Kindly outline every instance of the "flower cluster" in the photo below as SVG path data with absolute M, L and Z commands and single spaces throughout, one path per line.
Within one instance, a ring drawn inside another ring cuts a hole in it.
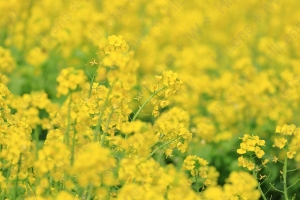
M 188 146 L 188 144 L 192 139 L 192 133 L 186 128 L 189 124 L 189 118 L 184 111 L 175 107 L 171 109 L 158 118 L 155 123 L 153 128 L 156 135 L 157 141 L 157 142 L 161 142 L 169 145 L 165 152 L 166 156 L 171 156 L 174 148 L 176 148 L 182 152 L 183 153 L 185 152 Z
M 300 139 L 299 128 L 284 123 L 297 121 L 300 108 L 299 77 L 299 43 L 295 42 L 300 32 L 300 24 L 297 17 L 298 1 L 293 1 L 279 6 L 278 1 L 252 1 L 225 3 L 219 0 L 214 0 L 199 4 L 192 1 L 168 1 L 154 0 L 150 2 L 129 0 L 113 1 L 78 0 L 52 1 L 22 1 L 0 1 L 0 199 L 91 199 L 96 200 L 101 199 L 186 200 L 273 199 L 296 199 L 300 194 L 297 189 L 299 185 Z M 276 128 L 276 135 L 273 129 L 278 124 L 286 124 Z M 240 165 L 248 172 L 238 171 Z M 244 134 L 242 141 L 238 140 L 239 134 Z M 207 166 L 212 158 L 214 166 Z
M 294 124 L 288 125 L 286 124 L 281 127 L 279 126 L 276 127 L 276 131 L 274 131 L 282 136 L 280 137 L 276 137 L 274 140 L 273 148 L 274 147 L 276 147 L 280 149 L 286 148 L 286 156 L 290 159 L 294 158 L 294 157 L 299 150 L 300 148 L 300 128 L 297 128 Z M 299 157 L 299 154 L 297 154 L 297 157 Z
M 13 71 L 16 66 L 15 62 L 9 50 L 6 49 L 0 46 L 0 73 L 10 74 Z
M 59 84 L 57 88 L 57 93 L 58 97 L 62 95 L 66 95 L 70 92 L 73 91 L 79 87 L 85 82 L 86 78 L 86 77 L 83 70 L 77 70 L 72 67 L 70 67 L 62 70 L 60 74 L 57 78 L 57 80 Z
M 155 78 L 155 83 L 152 83 L 148 88 L 153 94 L 157 96 L 157 98 L 152 98 L 151 102 L 154 106 L 152 113 L 153 116 L 156 117 L 160 114 L 159 109 L 159 107 L 164 108 L 170 104 L 169 100 L 167 100 L 168 97 L 175 94 L 180 90 L 182 83 L 182 81 L 178 79 L 178 75 L 170 70 L 162 71 L 162 75 L 156 75 Z M 147 87 L 147 82 L 143 80 L 142 84 Z
M 203 195 L 205 200 L 207 197 L 207 199 L 211 198 L 215 200 L 227 200 L 251 199 L 256 200 L 260 199 L 260 195 L 259 191 L 255 190 L 258 184 L 254 177 L 252 177 L 249 173 L 245 172 L 232 172 L 226 180 L 225 185 L 224 183 L 223 187 L 217 186 L 211 186 L 206 189 L 208 190 L 205 190 Z
M 204 179 L 203 184 L 207 186 L 211 184 L 211 180 L 209 179 L 207 179 L 208 166 L 208 162 L 202 158 L 200 158 L 196 156 L 187 156 L 184 161 L 184 162 L 182 166 L 182 170 L 186 170 L 189 171 L 192 176 L 197 177 Z
M 240 149 L 237 150 L 237 153 L 242 155 L 247 153 L 248 152 L 254 152 L 256 157 L 260 159 L 264 156 L 265 152 L 260 147 L 265 145 L 265 141 L 264 140 L 260 140 L 258 136 L 250 136 L 249 134 L 245 134 L 242 139 L 241 137 L 242 143 L 240 143 Z M 238 159 L 239 162 L 238 163 L 239 166 L 247 167 L 249 170 L 253 170 L 255 168 L 255 164 L 253 162 L 249 161 L 242 156 L 241 155 Z

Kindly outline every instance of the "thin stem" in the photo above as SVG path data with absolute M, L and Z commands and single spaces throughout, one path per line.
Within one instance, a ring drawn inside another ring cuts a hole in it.
M 27 181 L 27 185 L 29 185 L 29 187 L 32 191 L 35 196 L 35 190 L 33 190 L 33 188 L 29 181 L 28 177 L 26 180 Z
M 277 161 L 281 163 L 284 164 L 284 162 L 279 160 Z
M 0 145 L 0 152 L 2 152 L 2 148 L 3 148 L 1 144 Z M 3 159 L 1 158 L 0 157 L 0 162 L 3 163 Z M 0 171 L 3 171 L 3 164 L 1 168 L 2 170 Z
M 265 195 L 262 190 L 260 186 L 261 185 L 259 181 L 257 179 L 257 173 L 254 169 L 253 171 L 253 175 L 257 181 L 258 182 L 258 186 L 257 186 L 259 191 L 261 194 L 264 200 L 267 200 L 267 197 L 266 199 Z
M 76 124 L 76 119 L 73 126 L 74 133 L 72 134 L 74 134 L 73 137 L 72 145 L 71 154 L 71 167 L 73 165 L 74 159 L 74 154 L 76 139 L 76 132 L 77 134 L 75 126 Z
M 18 196 L 18 185 L 19 177 L 18 176 L 20 171 L 21 163 L 22 154 L 21 153 L 19 159 L 18 163 L 18 167 L 16 179 L 15 185 L 14 196 L 16 199 Z
M 275 190 L 279 192 L 284 193 L 284 192 L 280 190 L 275 187 L 270 183 L 270 186 Z
M 68 110 L 68 114 L 67 118 L 68 116 L 67 121 L 68 119 L 67 129 L 66 129 L 64 141 L 66 141 L 67 145 L 69 145 L 69 134 L 70 128 L 71 122 L 70 124 L 71 118 L 70 114 L 71 110 L 72 96 L 72 92 L 70 92 L 69 99 Z
M 132 120 L 133 122 L 135 120 L 138 115 L 141 111 L 152 98 L 161 91 L 167 87 L 165 86 L 163 87 L 152 94 L 143 104 L 135 114 Z
M 169 141 L 162 145 L 156 149 L 148 156 L 146 160 L 147 160 L 151 157 L 152 157 L 153 154 L 163 147 L 171 143 L 177 139 L 179 138 L 179 136 L 177 137 L 176 138 Z
M 35 144 L 36 148 L 35 155 L 37 161 L 38 158 L 38 154 L 39 146 L 38 148 L 39 136 L 39 132 L 38 127 L 37 125 L 34 133 Z
M 300 167 L 298 167 L 298 168 L 290 170 L 287 170 L 287 172 L 290 172 L 295 171 L 299 169 L 300 169 Z
M 51 175 L 49 173 L 49 177 L 50 181 L 49 179 L 49 185 L 52 186 L 53 180 Z M 46 195 L 50 195 L 51 193 L 51 187 L 47 187 L 46 192 L 47 190 Z
M 196 192 L 198 193 L 199 192 L 199 188 L 197 176 L 195 176 L 196 186 Z
M 161 91 L 167 87 L 165 86 L 163 87 L 152 94 L 143 104 L 135 114 L 132 120 L 132 122 L 135 120 L 141 111 L 153 97 Z M 125 135 L 125 139 L 129 138 L 128 137 L 128 135 Z
M 296 181 L 291 185 L 286 189 L 288 189 L 292 187 L 294 185 L 299 181 L 300 181 L 300 179 L 299 179 Z
M 24 197 L 29 197 L 27 196 L 33 195 L 34 197 L 35 193 L 34 190 L 32 188 L 31 184 L 29 182 L 28 178 L 26 178 L 26 188 L 28 192 L 26 192 Z M 33 191 L 30 191 L 31 190 Z
M 92 78 L 89 90 L 88 98 L 90 98 L 92 91 L 93 82 L 95 78 L 95 74 Z
M 260 192 L 261 193 L 264 200 L 268 200 L 267 199 L 265 196 L 265 195 L 262 190 L 260 186 L 260 182 L 258 182 L 258 188 Z
M 104 139 L 105 139 L 109 124 L 111 120 L 112 115 L 113 115 L 114 110 L 112 107 L 112 110 L 107 121 L 106 128 L 106 130 L 103 135 L 101 139 L 101 146 L 105 145 L 104 144 Z
M 265 195 L 270 191 L 271 185 L 265 194 Z
M 267 180 L 268 180 L 269 177 L 271 173 L 271 169 L 270 172 L 266 179 L 262 182 L 261 181 L 261 185 Z
M 103 106 L 101 111 L 100 112 L 98 120 L 94 134 L 94 141 L 98 141 L 98 135 L 100 134 L 98 134 L 100 131 L 100 125 L 102 121 L 102 117 L 106 106 L 110 95 L 112 91 L 113 86 L 115 82 L 111 85 L 111 86 L 108 93 Z
M 148 148 L 148 149 L 152 149 L 157 143 L 155 143 Z
M 286 176 L 287 172 L 287 156 L 285 156 L 284 166 L 283 171 L 284 185 L 284 195 L 286 200 L 289 200 L 287 190 L 288 189 L 287 186 L 287 174 Z
M 87 199 L 89 200 L 91 198 L 92 188 L 93 187 L 91 183 L 89 189 L 87 196 Z

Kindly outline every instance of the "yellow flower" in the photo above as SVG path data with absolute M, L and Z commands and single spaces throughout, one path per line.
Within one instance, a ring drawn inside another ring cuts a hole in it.
M 204 171 L 202 171 L 198 174 L 203 178 L 207 178 L 207 173 Z
M 183 144 L 180 142 L 178 143 L 177 144 L 177 149 L 181 151 L 183 153 L 186 151 L 188 143 L 187 145 L 187 142 Z
M 275 133 L 281 133 L 281 128 L 282 127 L 278 126 L 277 125 Z
M 246 150 L 242 149 L 237 149 L 237 153 L 240 154 L 245 154 L 246 152 Z
M 294 151 L 288 151 L 287 153 L 287 157 L 290 159 L 291 159 L 295 156 L 293 155 L 296 154 L 296 152 Z
M 161 102 L 160 100 L 160 105 L 162 108 L 166 107 L 169 103 L 170 102 L 166 100 L 162 100 Z
M 262 158 L 262 156 L 266 153 L 258 147 L 255 148 L 255 153 L 258 158 Z
M 255 149 L 255 145 L 257 143 L 253 140 L 249 139 L 249 141 L 248 139 L 246 143 L 247 147 L 247 151 L 254 151 Z
M 298 137 L 299 134 L 300 136 L 300 128 L 296 128 L 294 132 L 294 135 Z
M 259 140 L 257 143 L 258 145 L 263 146 L 265 145 L 265 140 Z
M 49 184 L 48 179 L 44 178 L 43 177 L 40 181 L 39 187 L 40 186 L 43 188 L 48 188 L 49 186 Z
M 65 187 L 67 190 L 71 190 L 75 187 L 74 183 L 70 180 L 67 180 L 65 183 Z
M 206 179 L 204 183 L 205 186 L 207 186 L 211 184 L 212 183 L 211 180 L 207 179 Z
M 196 176 L 200 175 L 202 178 L 206 178 L 207 177 L 207 173 L 208 169 L 206 166 L 208 165 L 208 162 L 202 158 L 200 158 L 196 156 L 187 156 L 183 163 L 182 168 L 184 170 L 189 170 L 192 176 Z M 200 173 L 199 171 L 200 169 Z
M 157 81 L 157 82 L 161 82 L 161 81 L 163 77 L 162 76 L 156 75 L 155 78 Z
M 69 91 L 70 90 L 75 90 L 77 87 L 82 85 L 85 81 L 87 79 L 85 75 L 83 70 L 76 70 L 72 67 L 70 67 L 62 70 L 56 80 L 59 84 L 57 88 L 57 96 L 59 97 L 62 95 L 66 95 Z
M 5 73 L 11 73 L 14 69 L 16 65 L 16 64 L 9 50 L 7 49 L 2 48 L 4 47 L 0 47 L 0 72 Z
M 251 136 L 248 134 L 244 134 L 243 138 L 239 138 L 242 139 L 243 142 L 247 141 Z
M 109 45 L 113 45 L 117 47 L 121 46 L 122 45 L 124 41 L 122 36 L 118 35 L 120 36 L 118 37 L 114 35 L 108 37 L 109 43 Z
M 238 158 L 238 166 L 241 166 L 246 167 L 247 166 L 247 162 L 242 156 Z
M 165 152 L 166 157 L 171 157 L 172 155 L 173 150 L 171 149 L 167 149 Z
M 153 110 L 152 115 L 155 117 L 159 116 L 160 112 L 157 110 Z
M 255 165 L 250 161 L 249 163 L 248 161 L 247 167 L 249 170 L 253 170 L 255 167 Z
M 281 138 L 279 139 L 275 139 L 275 141 L 274 145 L 271 146 L 276 147 L 277 147 L 281 149 L 284 148 L 285 145 L 287 141 L 285 138 Z
M 108 37 L 109 43 L 111 45 L 115 45 L 115 44 L 117 41 L 118 37 L 114 35 L 112 35 Z
M 67 192 L 62 190 L 62 191 L 59 192 L 56 198 L 58 200 L 73 200 L 74 198 L 71 194 Z
M 114 46 L 110 45 L 112 46 L 109 46 L 105 47 L 104 51 L 106 55 L 107 54 L 111 54 L 114 50 Z

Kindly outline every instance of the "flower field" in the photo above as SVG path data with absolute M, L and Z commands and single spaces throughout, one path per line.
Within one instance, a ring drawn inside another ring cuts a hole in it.
M 300 200 L 300 54 L 298 50 L 300 38 L 299 2 L 276 0 L 251 1 L 219 0 L 206 1 L 184 0 L 120 0 L 116 1 L 70 0 L 59 1 L 41 0 L 1 0 L 0 8 L 0 200 L 110 200 Z

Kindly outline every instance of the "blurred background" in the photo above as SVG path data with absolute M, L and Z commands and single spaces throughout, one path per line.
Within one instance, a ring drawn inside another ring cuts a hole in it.
M 239 138 L 246 134 L 255 134 L 266 141 L 266 158 L 272 160 L 272 156 L 279 153 L 271 147 L 277 125 L 292 124 L 299 125 L 300 95 L 299 91 L 300 75 L 299 42 L 300 34 L 299 3 L 295 1 L 238 1 L 230 0 L 226 1 L 216 0 L 205 2 L 181 0 L 165 1 L 128 0 L 108 1 L 76 0 L 54 1 L 46 0 L 40 1 L 0 0 L 0 82 L 6 84 L 14 95 L 22 96 L 33 91 L 44 91 L 53 102 L 63 103 L 64 97 L 56 97 L 56 78 L 62 69 L 68 67 L 83 69 L 90 81 L 89 73 L 96 74 L 97 81 L 105 81 L 105 76 L 100 69 L 110 64 L 103 60 L 101 55 L 96 53 L 110 35 L 122 35 L 127 42 L 139 65 L 137 80 L 139 84 L 166 69 L 176 72 L 184 84 L 184 89 L 166 109 L 176 106 L 183 108 L 189 115 L 190 119 L 189 127 L 194 136 L 186 154 L 199 156 L 209 161 L 219 172 L 218 184 L 223 185 L 230 172 L 239 170 L 236 150 L 239 146 Z M 269 178 L 262 187 L 267 192 L 270 183 L 280 184 L 279 173 L 271 173 Z M 184 158 L 180 152 L 174 152 L 175 157 L 166 159 L 166 163 L 173 163 L 180 168 Z M 150 122 L 154 121 L 149 106 L 139 118 Z M 300 155 L 298 147 L 296 156 L 289 165 L 291 169 L 299 167 Z M 278 164 L 271 164 L 264 172 L 267 176 L 270 171 L 279 172 L 281 168 Z M 150 96 L 148 92 L 139 85 L 132 94 L 137 94 L 141 91 L 144 97 Z M 297 193 L 297 199 L 300 195 L 299 182 L 291 189 L 290 194 Z M 280 195 L 273 189 L 267 194 L 275 199 L 281 199 Z M 39 139 L 44 140 L 48 131 L 42 129 Z M 300 170 L 296 177 L 291 177 L 287 180 L 292 184 L 299 176 Z M 138 103 L 131 103 L 132 110 L 138 110 Z M 45 114 L 41 111 L 35 115 L 40 118 Z M 36 126 L 41 124 L 42 120 L 37 120 Z

